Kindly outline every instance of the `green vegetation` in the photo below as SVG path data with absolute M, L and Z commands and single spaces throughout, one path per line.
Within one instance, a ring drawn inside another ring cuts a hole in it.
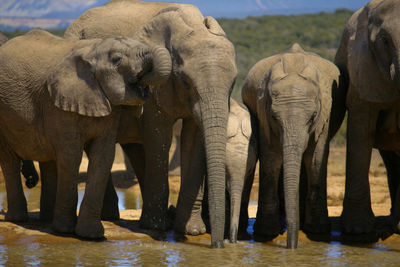
M 339 9 L 332 13 L 325 13 L 287 16 L 271 16 L 249 17 L 245 19 L 217 19 L 234 45 L 235 45 L 237 56 L 238 75 L 237 80 L 232 96 L 236 99 L 241 100 L 241 89 L 244 80 L 248 72 L 253 65 L 261 59 L 281 52 L 290 48 L 292 44 L 297 42 L 306 50 L 314 52 L 329 60 L 333 60 L 340 41 L 341 36 L 346 23 L 352 14 L 351 10 Z M 333 143 L 337 145 L 343 145 L 345 142 L 345 128 L 342 126 Z M 11 38 L 26 33 L 23 31 L 16 31 L 12 32 L 4 32 L 7 37 Z M 65 30 L 50 30 L 53 34 L 62 36 Z
M 21 35 L 25 34 L 28 31 L 16 30 L 15 31 L 9 32 L 4 32 L 2 33 L 10 39 L 18 36 Z M 51 33 L 58 36 L 63 36 L 65 31 L 65 29 L 56 29 L 54 30 L 47 30 Z

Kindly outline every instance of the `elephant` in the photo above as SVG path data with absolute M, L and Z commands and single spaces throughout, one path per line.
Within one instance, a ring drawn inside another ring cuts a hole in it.
M 21 172 L 25 178 L 26 180 L 26 185 L 28 188 L 32 188 L 37 184 L 39 177 L 35 168 L 34 169 L 33 161 L 26 160 L 23 160 L 22 163 Z M 1 31 L 0 34 L 0 46 L 7 42 L 8 40 L 7 36 L 5 36 Z
M 396 120 L 394 129 L 387 122 L 393 121 L 393 114 L 397 114 L 400 101 L 400 33 L 399 21 L 400 3 L 394 0 L 373 0 L 354 13 L 348 21 L 342 35 L 341 42 L 335 58 L 335 63 L 339 68 L 345 80 L 340 89 L 346 93 L 346 107 L 348 112 L 347 131 L 346 176 L 346 183 L 341 220 L 343 232 L 351 234 L 366 234 L 374 231 L 375 216 L 372 210 L 368 175 L 372 148 L 375 147 L 381 150 L 381 154 L 387 168 L 388 177 L 397 177 L 400 173 L 396 168 L 396 164 L 391 163 L 396 158 L 396 145 L 399 141 L 399 135 L 393 135 L 398 129 Z M 391 195 L 393 204 L 397 201 L 394 194 L 397 190 L 398 183 L 389 182 Z M 399 215 L 392 214 L 395 218 Z
M 208 179 L 211 226 L 211 247 L 219 248 L 223 247 L 225 198 L 226 127 L 229 108 L 228 102 L 237 74 L 234 47 L 217 21 L 211 17 L 204 18 L 196 6 L 184 4 L 115 0 L 103 6 L 90 9 L 71 24 L 63 37 L 70 39 L 87 39 L 97 37 L 104 38 L 118 35 L 132 37 L 144 43 L 161 45 L 169 50 L 173 61 L 172 74 L 168 82 L 154 88 L 143 108 L 143 114 L 140 119 L 139 125 L 143 138 L 143 145 L 129 143 L 123 146 L 126 153 L 140 159 L 144 157 L 144 163 L 137 164 L 146 170 L 139 170 L 146 177 L 140 182 L 143 195 L 143 206 L 140 222 L 142 228 L 166 230 L 170 225 L 167 217 L 169 189 L 168 184 L 168 154 L 172 137 L 172 126 L 177 119 L 183 119 L 182 142 L 182 185 L 177 206 L 176 219 L 182 227 L 177 231 L 189 233 L 203 233 L 205 228 L 199 213 L 192 213 L 192 208 L 199 204 L 196 200 L 206 171 Z
M 287 227 L 287 248 L 293 249 L 297 247 L 300 224 L 299 184 L 302 165 L 304 166 L 304 175 L 307 180 L 304 213 L 304 221 L 303 230 L 312 233 L 327 233 L 330 229 L 330 224 L 328 218 L 326 189 L 327 161 L 329 150 L 329 141 L 339 128 L 345 115 L 344 98 L 337 89 L 340 81 L 339 70 L 333 63 L 320 57 L 316 54 L 304 51 L 298 44 L 294 44 L 288 51 L 260 60 L 250 70 L 245 80 L 242 90 L 242 97 L 251 114 L 253 131 L 258 133 L 260 170 L 259 175 L 260 180 L 258 208 L 254 230 L 254 234 L 261 234 L 273 238 L 283 231 L 280 219 L 278 184 L 281 168 L 283 172 L 283 189 Z
M 105 232 L 100 220 L 100 213 L 106 184 L 113 160 L 115 143 L 122 105 L 131 105 L 140 110 L 148 95 L 149 88 L 163 82 L 169 78 L 172 64 L 169 53 L 165 48 L 146 45 L 130 38 L 125 37 L 85 40 L 66 40 L 41 30 L 33 30 L 22 36 L 12 39 L 0 47 L 0 164 L 5 178 L 8 208 L 5 220 L 16 222 L 28 220 L 27 205 L 23 191 L 19 172 L 22 160 L 39 160 L 42 173 L 42 189 L 49 194 L 41 195 L 41 202 L 54 205 L 54 215 L 51 228 L 60 233 L 75 233 L 81 237 L 92 238 L 101 238 Z M 89 157 L 88 178 L 85 193 L 78 217 L 76 216 L 78 171 L 84 149 Z M 56 188 L 56 192 L 47 190 L 45 188 Z

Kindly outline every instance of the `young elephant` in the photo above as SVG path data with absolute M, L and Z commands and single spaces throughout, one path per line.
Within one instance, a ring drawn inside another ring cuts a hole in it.
M 258 157 L 257 152 L 257 138 L 252 134 L 252 130 L 249 112 L 245 106 L 231 98 L 230 103 L 230 110 L 227 127 L 227 144 L 226 148 L 227 152 L 226 161 L 226 175 L 227 189 L 230 199 L 230 242 L 236 242 L 239 224 L 239 214 L 241 221 L 245 220 L 247 225 L 248 215 L 248 206 L 251 187 L 253 182 L 255 169 Z
M 230 222 L 229 238 L 231 242 L 236 242 L 239 223 L 239 214 L 242 220 L 247 222 L 248 217 L 247 212 L 251 187 L 253 181 L 255 168 L 257 160 L 257 140 L 252 134 L 250 119 L 250 115 L 246 107 L 232 98 L 230 100 L 230 109 L 227 126 L 226 161 L 226 190 L 229 197 L 230 201 L 226 203 L 227 209 L 230 213 L 225 222 Z M 175 230 L 187 229 L 187 232 L 193 233 L 190 228 L 193 224 L 180 225 L 184 222 L 180 220 L 175 220 Z M 191 212 L 202 213 L 201 207 L 203 196 L 199 195 L 195 202 L 195 207 Z M 178 121 L 174 128 L 174 134 L 179 141 L 182 124 Z M 246 193 L 242 200 L 242 192 L 245 183 L 249 190 L 245 190 Z M 177 145 L 174 155 L 181 153 Z
M 243 101 L 249 108 L 253 122 L 253 131 L 258 131 L 260 170 L 260 185 L 258 209 L 254 232 L 272 237 L 276 236 L 281 232 L 278 195 L 278 182 L 281 170 L 283 166 L 283 176 L 285 209 L 288 229 L 287 248 L 297 248 L 299 224 L 299 185 L 301 165 L 304 164 L 307 181 L 307 194 L 305 204 L 304 230 L 315 233 L 327 232 L 330 228 L 328 218 L 326 188 L 326 177 L 329 140 L 338 129 L 344 116 L 345 108 L 339 96 L 335 95 L 339 79 L 339 71 L 334 64 L 312 53 L 305 52 L 298 44 L 294 44 L 289 51 L 259 61 L 250 71 L 246 79 L 242 92 Z
M 128 38 L 98 39 L 74 41 L 60 38 L 41 30 L 33 30 L 25 35 L 8 41 L 0 49 L 0 163 L 6 182 L 8 209 L 5 219 L 9 221 L 24 221 L 28 219 L 26 200 L 23 193 L 20 176 L 21 159 L 38 160 L 45 175 L 42 182 L 43 187 L 53 184 L 57 178 L 57 188 L 53 224 L 54 231 L 65 233 L 75 232 L 82 237 L 97 238 L 103 236 L 104 230 L 100 220 L 100 213 L 107 180 L 114 156 L 114 149 L 120 114 L 120 105 L 143 105 L 149 86 L 162 82 L 168 78 L 171 68 L 171 60 L 167 50 L 159 47 L 152 48 Z M 76 217 L 77 193 L 77 178 L 82 155 L 84 148 L 89 158 L 88 177 L 85 193 L 78 219 Z

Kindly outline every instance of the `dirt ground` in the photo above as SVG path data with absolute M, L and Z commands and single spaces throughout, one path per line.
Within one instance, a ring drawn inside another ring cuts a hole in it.
M 0 213 L 0 235 L 2 236 L 0 243 L 6 244 L 13 243 L 18 244 L 35 241 L 46 242 L 61 242 L 80 241 L 75 236 L 60 236 L 53 233 L 49 224 L 43 224 L 38 221 L 38 211 L 30 212 L 30 220 L 28 223 L 18 224 L 9 223 L 4 221 L 4 211 Z M 344 194 L 345 172 L 345 148 L 332 147 L 331 149 L 328 166 L 328 203 L 329 215 L 333 217 L 341 216 L 342 204 Z M 138 226 L 138 220 L 140 216 L 141 210 L 125 210 L 121 212 L 121 220 L 117 222 L 103 222 L 105 229 L 105 235 L 106 239 L 119 240 L 129 239 L 133 238 L 143 240 L 155 239 L 158 240 L 158 235 L 164 235 L 161 233 L 156 233 L 149 231 L 143 231 Z M 386 172 L 383 164 L 378 152 L 373 150 L 370 172 L 370 178 L 372 206 L 376 216 L 384 216 L 389 215 L 390 203 L 390 199 L 387 187 Z M 122 154 L 120 148 L 117 148 L 116 159 L 112 171 L 113 179 L 116 187 L 123 188 L 140 193 L 139 185 L 133 177 L 133 173 L 126 170 Z M 180 177 L 175 175 L 171 175 L 169 180 L 171 195 L 179 193 Z M 203 235 L 199 237 L 183 237 L 189 242 L 194 242 L 207 243 L 209 239 L 209 235 Z M 84 157 L 82 161 L 80 179 L 84 180 L 86 175 L 87 159 Z M 249 205 L 249 216 L 253 218 L 256 216 L 257 205 Z M 257 196 L 258 188 L 258 176 L 256 176 L 253 188 L 253 196 Z M 2 174 L 0 174 L 0 186 L 4 186 Z M 179 169 L 171 172 L 171 174 L 179 173 Z M 84 188 L 84 183 L 80 183 L 80 187 Z M 253 197 L 252 201 L 257 201 Z M 300 238 L 304 238 L 303 234 Z

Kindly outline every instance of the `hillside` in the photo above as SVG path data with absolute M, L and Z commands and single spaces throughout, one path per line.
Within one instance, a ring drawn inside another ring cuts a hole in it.
M 17 30 L 15 29 L 25 30 L 33 28 L 56 29 L 65 28 L 75 19 L 88 9 L 103 5 L 110 0 L 4 0 L 0 0 L 0 30 L 4 31 Z M 156 0 L 163 2 L 174 2 L 191 4 L 196 5 L 205 16 L 213 16 L 217 18 L 244 18 L 250 16 L 275 15 L 287 15 L 311 13 L 326 12 L 332 12 L 339 8 L 344 8 L 352 10 L 356 10 L 362 7 L 368 0 L 338 0 L 334 1 L 318 0 L 217 0 Z M 143 0 L 147 3 L 155 0 Z
M 153 1 L 186 3 L 198 6 L 205 16 L 209 15 L 217 17 L 242 18 L 249 16 L 253 16 L 277 14 L 285 15 L 311 13 L 322 12 L 331 12 L 339 8 L 344 8 L 356 10 L 362 7 L 368 0 L 338 0 L 334 1 L 318 0 L 221 0 L 147 0 L 143 0 L 147 2 Z M 38 0 L 34 1 L 30 0 L 2 0 L 0 4 L 0 18 L 8 17 L 21 18 L 43 18 L 66 19 L 75 19 L 86 10 L 93 7 L 103 5 L 110 0 Z

